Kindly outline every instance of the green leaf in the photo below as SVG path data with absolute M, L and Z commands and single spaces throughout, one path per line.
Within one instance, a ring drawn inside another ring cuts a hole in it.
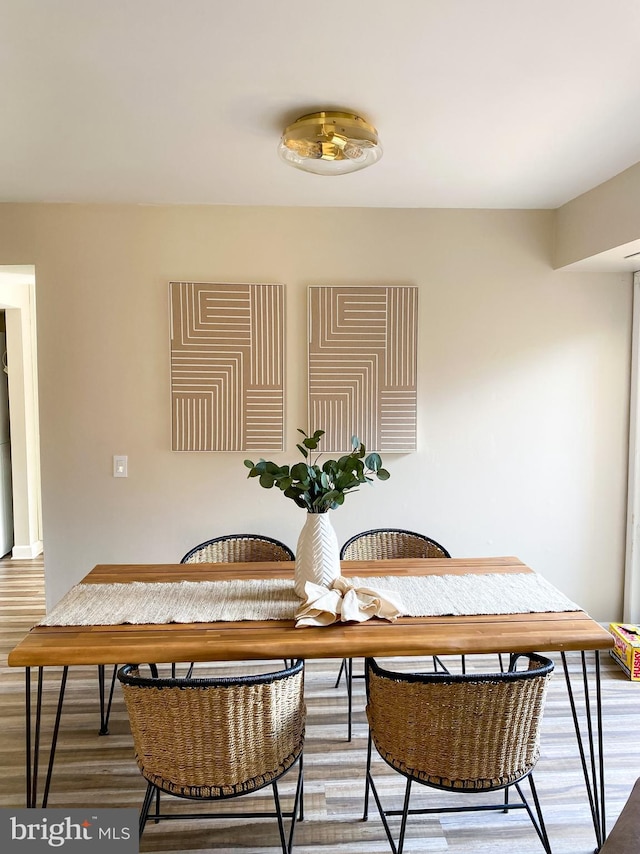
M 391 475 L 390 474 L 386 469 L 382 468 L 381 468 L 377 470 L 376 475 L 378 479 L 384 481 L 389 479 Z
M 306 483 L 308 482 L 309 478 L 309 470 L 307 464 L 300 462 L 291 467 L 290 473 L 293 479 Z
M 328 508 L 332 503 L 337 501 L 342 498 L 342 495 L 338 492 L 334 490 L 329 491 L 324 493 L 320 496 L 314 501 L 314 507 L 321 507 Z
M 260 485 L 264 488 L 272 488 L 274 484 L 274 479 L 272 475 L 265 472 L 260 475 L 260 481 L 259 479 Z
M 251 460 L 245 459 L 244 462 L 244 464 L 246 467 L 251 469 L 254 468 L 254 464 Z
M 373 471 L 377 471 L 382 465 L 382 461 L 380 456 L 376 453 L 371 453 L 365 458 L 364 463 L 369 469 Z
M 338 471 L 334 479 L 334 486 L 337 488 L 342 490 L 349 487 L 353 484 L 357 484 L 357 480 L 351 471 Z
M 302 446 L 304 445 L 298 444 L 296 446 L 298 450 L 302 453 L 306 460 L 307 457 L 308 459 L 308 452 L 305 447 Z

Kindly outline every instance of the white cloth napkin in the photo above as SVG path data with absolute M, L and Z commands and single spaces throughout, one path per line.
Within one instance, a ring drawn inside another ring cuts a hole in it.
M 366 586 L 356 587 L 343 577 L 337 577 L 329 588 L 309 582 L 305 583 L 305 598 L 295 614 L 296 627 L 315 626 L 326 626 L 339 621 L 346 622 L 363 622 L 373 617 L 378 617 L 392 622 L 406 610 L 397 594 L 387 590 L 380 591 Z

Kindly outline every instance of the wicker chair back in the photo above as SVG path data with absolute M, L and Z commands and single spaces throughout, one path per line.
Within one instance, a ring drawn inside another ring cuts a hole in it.
M 278 540 L 261 535 L 247 534 L 232 534 L 215 538 L 202 543 L 193 548 L 181 559 L 180 563 L 216 563 L 258 561 L 294 561 L 294 553 L 288 546 Z
M 384 760 L 402 774 L 427 785 L 461 791 L 491 790 L 511 785 L 531 772 L 539 757 L 540 728 L 548 680 L 554 666 L 551 660 L 535 654 L 517 656 L 527 661 L 528 669 L 485 674 L 468 673 L 456 675 L 444 672 L 413 674 L 384 670 L 371 658 L 365 660 L 365 673 L 367 684 L 367 716 L 374 745 Z
M 303 695 L 303 660 L 288 669 L 258 676 L 185 678 L 156 678 L 142 675 L 138 665 L 125 665 L 118 672 L 130 721 L 137 764 L 144 778 L 161 790 L 182 797 L 204 799 L 224 798 L 259 789 L 282 776 L 302 754 L 305 729 L 305 707 Z
M 374 529 L 356 534 L 343 544 L 341 551 L 341 559 L 348 560 L 368 560 L 402 558 L 451 558 L 450 553 L 439 543 L 423 534 L 407 530 L 390 528 L 392 529 Z

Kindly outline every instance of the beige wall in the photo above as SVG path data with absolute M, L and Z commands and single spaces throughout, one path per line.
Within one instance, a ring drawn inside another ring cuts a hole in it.
M 44 526 L 47 597 L 50 606 L 96 562 L 176 562 L 189 547 L 211 536 L 231 531 L 266 532 L 295 546 L 304 511 L 245 477 L 242 454 L 175 453 L 170 450 L 168 330 L 168 281 L 181 280 L 285 283 L 287 319 L 287 461 L 295 459 L 296 427 L 305 425 L 306 288 L 311 284 L 416 284 L 419 288 L 419 451 L 384 459 L 393 477 L 351 496 L 332 517 L 340 541 L 361 529 L 381 525 L 415 528 L 436 537 L 455 555 L 518 555 L 603 621 L 621 616 L 631 315 L 631 276 L 624 274 L 571 273 L 552 270 L 553 212 L 171 207 L 109 207 L 0 205 L 0 264 L 36 264 Z M 129 478 L 114 479 L 111 473 L 112 454 L 129 455 Z

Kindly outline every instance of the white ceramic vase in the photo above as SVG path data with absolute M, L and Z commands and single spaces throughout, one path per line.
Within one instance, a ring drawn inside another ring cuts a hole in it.
M 334 579 L 340 577 L 341 573 L 338 541 L 327 511 L 323 513 L 308 513 L 297 543 L 295 559 L 294 588 L 295 592 L 301 599 L 305 598 L 304 586 L 307 581 L 330 588 Z

